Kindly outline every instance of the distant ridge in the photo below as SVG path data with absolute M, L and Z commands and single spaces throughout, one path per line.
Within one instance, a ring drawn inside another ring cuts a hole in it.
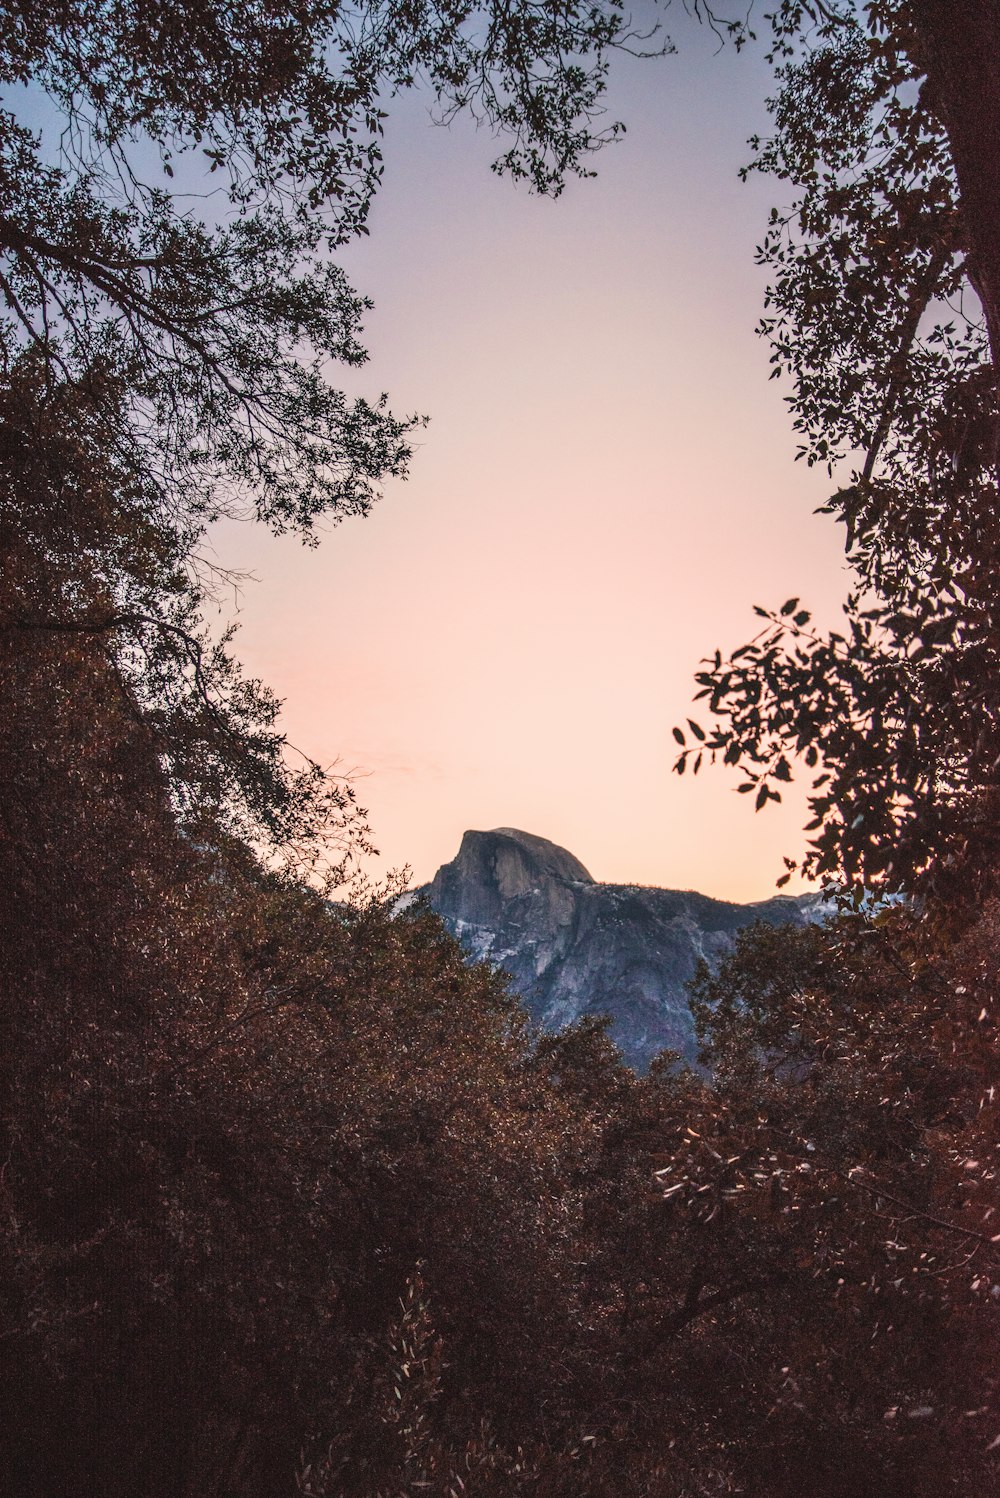
M 714 963 L 733 948 L 736 931 L 753 922 L 802 925 L 817 917 L 819 896 L 780 897 L 745 905 L 717 900 L 694 892 L 598 883 L 574 855 L 544 838 L 511 827 L 465 832 L 457 858 L 442 866 L 422 894 L 474 958 L 505 968 L 532 1016 L 546 1028 L 557 1029 L 588 1014 L 607 1013 L 612 1016 L 612 1032 L 627 1061 L 642 1070 L 664 1046 L 694 1057 L 695 1039 L 685 989 L 701 956 Z

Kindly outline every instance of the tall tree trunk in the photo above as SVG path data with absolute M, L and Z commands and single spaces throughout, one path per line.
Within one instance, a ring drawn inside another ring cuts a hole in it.
M 914 60 L 927 75 L 930 105 L 947 130 L 959 187 L 961 209 L 966 229 L 970 278 L 982 302 L 988 327 L 993 365 L 1000 381 L 1000 0 L 910 0 L 909 11 L 915 34 Z

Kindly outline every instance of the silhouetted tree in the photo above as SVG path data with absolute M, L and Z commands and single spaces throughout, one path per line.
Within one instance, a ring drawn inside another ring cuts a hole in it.
M 826 508 L 843 521 L 856 582 L 841 632 L 818 632 L 797 597 L 764 615 L 762 633 L 730 656 L 708 659 L 697 681 L 716 725 L 680 754 L 679 770 L 706 752 L 746 771 L 742 786 L 762 807 L 790 777 L 796 755 L 814 770 L 809 871 L 865 884 L 979 898 L 991 889 L 999 858 L 995 834 L 1000 712 L 997 696 L 997 384 L 998 224 L 993 178 L 1000 118 L 996 49 L 1000 12 L 993 2 L 951 6 L 881 0 L 863 7 L 786 4 L 774 22 L 778 82 L 772 139 L 758 142 L 754 169 L 770 173 L 796 190 L 791 207 L 774 211 L 760 257 L 775 273 L 763 329 L 773 344 L 774 374 L 789 373 L 801 456 L 810 464 L 853 466 Z
M 348 399 L 330 380 L 330 365 L 362 365 L 361 321 L 368 306 L 333 260 L 337 248 L 362 232 L 380 177 L 384 102 L 420 80 L 446 113 L 468 108 L 507 137 L 499 168 L 552 193 L 618 130 L 596 125 L 610 50 L 630 43 L 631 31 L 617 4 L 467 8 L 387 3 L 226 4 L 88 5 L 67 0 L 49 5 L 0 5 L 0 328 L 0 378 L 14 401 L 30 397 L 10 440 L 36 442 L 61 421 L 69 399 L 79 443 L 75 459 L 64 443 L 58 462 L 88 464 L 95 451 L 114 469 L 115 505 L 75 560 L 91 576 L 79 587 L 65 550 L 62 593 L 16 618 L 16 628 L 103 632 L 142 707 L 156 715 L 179 808 L 187 807 L 193 758 L 240 830 L 301 859 L 312 835 L 361 830 L 345 789 L 313 763 L 291 769 L 268 692 L 241 679 L 225 642 L 212 641 L 200 625 L 204 596 L 219 576 L 201 545 L 207 525 L 222 514 L 253 515 L 274 529 L 313 538 L 316 521 L 367 513 L 385 476 L 405 474 L 414 419 L 393 417 L 385 400 Z M 196 754 L 187 726 L 199 722 Z
M 199 540 L 210 518 L 239 503 L 279 530 L 367 509 L 381 477 L 406 465 L 407 424 L 328 385 L 322 359 L 360 360 L 360 303 L 326 255 L 359 230 L 378 177 L 379 97 L 426 75 L 446 107 L 477 107 L 515 137 L 504 167 L 551 191 L 587 160 L 608 50 L 627 36 L 616 6 L 446 11 L 382 6 L 87 8 L 72 4 L 8 9 L 0 46 L 2 80 L 39 89 L 68 126 L 54 155 L 9 111 L 0 118 L 0 291 L 5 299 L 0 396 L 0 845 L 8 916 L 0 925 L 0 1460 L 14 1491 L 38 1498 L 270 1498 L 280 1493 L 363 1498 L 406 1492 L 679 1498 L 726 1493 L 914 1498 L 987 1491 L 996 1468 L 995 907 L 951 941 L 909 909 L 847 917 L 828 930 L 752 932 L 695 993 L 708 1074 L 665 1056 L 641 1079 L 625 1069 L 599 1022 L 537 1037 L 498 974 L 470 964 L 427 909 L 379 896 L 336 905 L 302 879 L 325 828 L 340 861 L 356 834 L 349 792 L 311 766 L 290 771 L 271 699 L 200 626 Z M 870 259 L 849 248 L 822 326 L 806 315 L 844 175 L 805 174 L 807 245 L 775 292 L 775 336 L 794 324 L 804 441 L 818 444 L 840 406 L 809 371 L 844 374 L 845 443 L 882 392 L 854 522 L 863 576 L 897 606 L 927 588 L 930 543 L 943 578 L 969 547 L 917 459 L 935 431 L 963 432 L 952 499 L 987 493 L 985 341 L 972 323 L 876 379 L 893 338 L 865 317 L 918 301 L 955 213 L 942 133 L 908 85 L 908 8 L 878 8 L 843 24 L 825 4 L 778 9 L 779 50 L 818 17 L 819 50 L 786 64 L 783 163 L 847 149 L 900 149 L 884 203 L 873 174 L 843 211 Z M 951 796 L 935 831 L 940 789 L 911 818 L 937 866 L 974 797 Z M 186 152 L 225 185 L 218 219 L 199 220 L 173 189 L 196 182 Z M 904 185 L 917 194 L 911 252 L 880 247 L 881 229 L 908 221 Z M 865 876 L 923 870 L 911 839 L 898 867 L 858 853 Z M 951 776 L 968 750 L 941 703 Z M 861 693 L 868 662 L 862 625 L 847 685 Z M 851 845 L 835 830 L 829 866 L 850 867 Z M 761 697 L 779 656 L 752 656 Z M 708 678 L 722 711 L 739 684 Z M 809 623 L 793 603 L 780 618 L 801 635 Z M 887 98 L 886 136 L 865 134 Z M 986 289 L 990 272 L 979 248 L 971 274 Z

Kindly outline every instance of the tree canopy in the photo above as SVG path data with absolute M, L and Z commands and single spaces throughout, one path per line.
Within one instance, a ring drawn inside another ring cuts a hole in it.
M 993 70 L 999 14 L 992 4 L 938 5 L 873 3 L 862 7 L 784 6 L 775 17 L 774 135 L 757 141 L 751 170 L 769 173 L 796 193 L 789 207 L 774 211 L 759 254 L 774 275 L 761 331 L 771 340 L 774 374 L 789 377 L 799 456 L 841 480 L 826 509 L 842 521 L 855 583 L 841 630 L 819 632 L 798 598 L 762 613 L 765 627 L 748 645 L 705 661 L 698 692 L 718 719 L 712 733 L 678 758 L 679 770 L 705 749 L 746 772 L 742 786 L 762 807 L 790 777 L 796 755 L 814 769 L 809 872 L 875 887 L 978 897 L 991 888 L 997 861 L 994 833 L 1000 704 L 995 698 L 997 513 L 997 202 L 983 186 L 995 166 L 1000 97 Z
M 844 635 L 820 638 L 796 598 L 769 617 L 764 636 L 702 674 L 716 727 L 690 726 L 701 750 L 745 766 L 760 805 L 790 776 L 796 751 L 820 771 L 813 867 L 860 879 L 855 911 L 803 930 L 752 929 L 692 990 L 703 1053 L 698 1069 L 666 1053 L 640 1078 L 624 1067 L 599 1019 L 552 1036 L 535 1034 L 501 974 L 469 962 L 428 910 L 389 891 L 336 904 L 308 878 L 326 834 L 337 864 L 363 834 L 347 789 L 312 764 L 291 768 L 271 697 L 203 627 L 205 526 L 233 509 L 301 534 L 372 504 L 384 476 L 405 471 L 411 422 L 335 390 L 330 365 L 363 361 L 363 303 L 328 257 L 363 225 L 379 172 L 381 103 L 424 77 L 445 109 L 473 108 L 507 134 L 501 167 L 551 193 L 609 136 L 597 119 L 609 53 L 631 37 L 618 5 L 232 5 L 0 5 L 0 360 L 0 857 L 9 915 L 0 925 L 0 1460 L 15 1492 L 46 1498 L 389 1498 L 542 1498 L 870 1498 L 969 1498 L 995 1487 L 1000 1449 L 996 899 L 969 916 L 968 891 L 993 887 L 995 410 L 994 167 L 997 3 L 962 0 L 949 27 L 934 4 L 781 4 L 774 15 L 776 136 L 758 145 L 757 166 L 797 185 L 795 210 L 774 216 L 762 253 L 776 274 L 766 320 L 808 461 L 856 467 L 831 504 L 845 521 L 859 585 Z M 878 885 L 962 895 L 963 922 L 928 921 L 926 901 L 874 901 Z M 692 9 L 741 43 L 748 29 L 695 0 Z
M 0 5 L 0 298 L 0 364 L 17 408 L 10 439 L 30 460 L 53 426 L 72 431 L 49 481 L 75 487 L 73 535 L 53 504 L 36 502 L 29 525 L 21 510 L 28 487 L 11 473 L 9 532 L 45 563 L 42 592 L 12 600 L 12 628 L 87 630 L 103 637 L 136 700 L 153 715 L 181 810 L 207 798 L 231 826 L 301 860 L 329 833 L 340 852 L 362 825 L 345 784 L 287 756 L 270 693 L 242 677 L 225 640 L 211 639 L 201 624 L 204 600 L 220 577 L 203 544 L 206 526 L 223 514 L 252 515 L 272 528 L 314 539 L 316 524 L 367 513 L 387 477 L 405 475 L 416 418 L 393 416 L 386 396 L 350 399 L 336 386 L 335 367 L 363 365 L 362 321 L 368 306 L 333 259 L 337 248 L 362 233 L 381 172 L 385 104 L 418 81 L 431 90 L 444 114 L 467 108 L 506 137 L 498 168 L 554 194 L 619 127 L 597 122 L 610 51 L 629 44 L 632 32 L 618 5 L 463 7 L 321 3 L 96 7 L 71 2 L 46 6 Z M 100 490 L 114 502 L 88 513 L 95 461 L 107 470 Z M 50 525 L 64 526 L 57 552 L 72 565 L 50 566 Z

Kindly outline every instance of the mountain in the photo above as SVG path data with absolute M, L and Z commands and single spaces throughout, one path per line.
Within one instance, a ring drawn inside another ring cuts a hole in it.
M 701 957 L 713 963 L 733 948 L 736 931 L 755 921 L 802 924 L 815 917 L 820 897 L 778 897 L 743 906 L 694 893 L 639 886 L 598 883 L 572 854 L 545 839 L 512 828 L 465 832 L 457 858 L 440 868 L 429 886 L 420 891 L 472 956 L 505 968 L 532 1016 L 547 1029 L 557 1029 L 588 1014 L 610 1013 L 613 1034 L 626 1060 L 641 1070 L 665 1046 L 693 1059 L 696 1047 L 685 987 Z

